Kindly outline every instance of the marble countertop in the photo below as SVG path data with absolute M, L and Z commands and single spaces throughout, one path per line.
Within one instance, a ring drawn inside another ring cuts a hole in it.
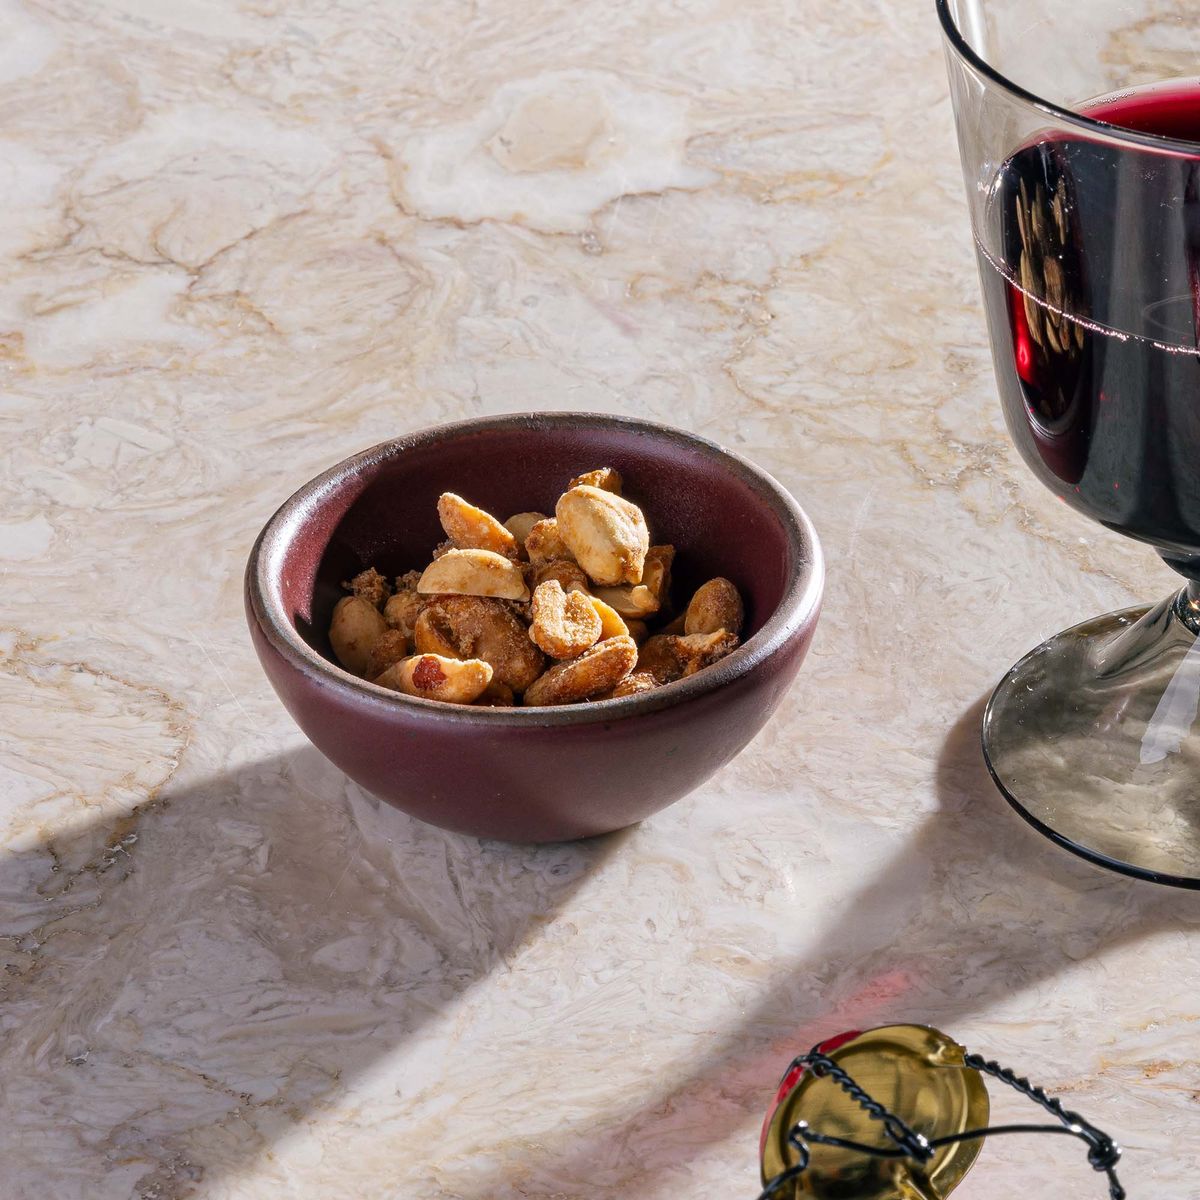
M 1194 1200 L 1200 1145 L 1200 898 L 1107 875 L 1037 839 L 989 786 L 976 745 L 982 698 L 1011 661 L 1045 635 L 1092 614 L 1164 594 L 1172 578 L 1149 552 L 1083 521 L 1032 481 L 1007 440 L 995 398 L 932 0 L 441 3 L 326 0 L 0 0 L 0 819 L 0 1192 L 5 1200 L 338 1200 L 561 1200 L 753 1197 L 758 1125 L 785 1061 L 820 1036 L 863 1024 L 926 1021 L 1027 1072 L 1121 1138 L 1130 1197 Z M 567 407 L 644 414 L 705 433 L 749 455 L 792 489 L 820 528 L 830 565 L 825 616 L 800 682 L 764 735 L 698 794 L 638 827 L 596 842 L 528 850 L 452 836 L 382 807 L 309 749 L 258 671 L 240 613 L 241 568 L 255 532 L 284 496 L 330 462 L 399 432 L 474 413 Z M 989 1144 L 962 1196 L 1099 1198 L 1105 1191 L 1073 1144 Z

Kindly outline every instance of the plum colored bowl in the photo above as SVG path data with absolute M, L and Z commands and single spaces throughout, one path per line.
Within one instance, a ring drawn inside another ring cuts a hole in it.
M 814 528 L 794 500 L 770 476 L 714 443 L 665 426 L 622 417 L 553 412 L 487 417 L 409 434 L 349 458 L 303 486 L 268 520 L 249 557 L 245 585 L 247 615 L 255 649 L 272 686 L 301 729 L 321 752 L 366 790 L 424 821 L 465 833 L 523 843 L 567 840 L 616 830 L 645 818 L 692 791 L 748 744 L 779 704 L 804 659 L 817 622 L 823 583 L 823 560 Z M 349 675 L 333 661 L 326 632 L 341 582 L 369 564 L 389 575 L 424 566 L 442 536 L 435 509 L 440 492 L 454 490 L 501 518 L 526 510 L 549 512 L 571 477 L 598 466 L 615 466 L 625 477 L 625 493 L 645 508 L 653 540 L 677 546 L 675 595 L 685 602 L 690 590 L 715 574 L 732 578 L 746 601 L 745 643 L 718 663 L 689 678 L 643 695 L 587 704 L 513 709 L 455 706 L 399 695 Z

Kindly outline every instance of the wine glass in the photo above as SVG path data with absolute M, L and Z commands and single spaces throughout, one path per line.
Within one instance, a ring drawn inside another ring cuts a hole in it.
M 1161 603 L 1100 616 L 1053 636 L 1016 664 L 998 685 L 985 712 L 983 738 L 988 765 L 1003 794 L 1042 834 L 1094 861 L 1125 873 L 1177 886 L 1200 887 L 1200 586 L 1200 76 L 1200 18 L 1193 0 L 937 0 L 996 377 L 1010 434 L 1027 464 L 1062 500 L 1108 528 L 1150 544 L 1187 582 Z

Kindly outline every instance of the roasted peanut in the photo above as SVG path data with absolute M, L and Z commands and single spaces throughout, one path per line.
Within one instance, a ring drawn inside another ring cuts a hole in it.
M 712 633 L 686 636 L 660 635 L 651 638 L 640 648 L 637 666 L 638 671 L 649 672 L 661 684 L 692 675 L 722 658 L 739 645 L 738 636 L 722 631 Z
M 610 467 L 605 467 L 587 472 L 571 480 L 568 490 L 575 487 L 585 485 L 593 486 L 620 496 L 622 492 L 623 482 L 621 475 L 614 469 Z
M 689 603 L 685 615 L 684 632 L 689 635 L 713 633 L 722 630 L 734 634 L 740 634 L 744 618 L 743 603 L 735 585 L 726 578 L 718 577 L 707 582 L 698 589 Z
M 600 640 L 620 636 L 631 636 L 631 632 L 626 623 L 616 611 L 602 600 L 594 596 L 589 596 L 591 603 L 600 619 L 601 625 Z
M 437 507 L 442 527 L 455 546 L 464 549 L 478 549 L 487 550 L 514 559 L 518 557 L 518 543 L 512 532 L 487 512 L 469 503 L 455 493 L 447 492 L 440 496 Z
M 418 593 L 416 589 L 422 573 L 414 570 L 396 578 L 394 592 L 385 605 L 384 610 L 384 617 L 390 627 L 398 630 L 410 639 L 413 637 L 415 622 L 421 611 L 430 600 L 429 596 Z
M 675 651 L 676 638 L 671 635 L 656 635 L 648 639 L 639 649 L 636 670 L 638 674 L 649 674 L 659 684 L 666 684 L 682 677 L 684 667 Z
M 619 682 L 616 686 L 605 698 L 615 698 L 643 694 L 659 686 L 658 680 L 650 673 L 643 671 L 634 671 Z
M 430 611 L 436 602 L 431 601 L 419 615 L 414 626 L 413 642 L 415 651 L 421 654 L 433 654 L 450 658 L 462 658 L 475 657 L 470 654 L 461 654 L 457 645 L 444 622 L 438 619 L 438 615 Z
M 420 614 L 432 598 L 412 590 L 406 589 L 395 592 L 388 600 L 384 609 L 384 618 L 390 627 L 399 631 L 409 638 L 413 636 L 416 622 Z
M 532 587 L 552 579 L 560 583 L 565 592 L 574 590 L 587 592 L 592 584 L 578 563 L 568 560 L 556 560 L 537 567 L 532 573 Z
M 597 587 L 592 591 L 612 607 L 623 617 L 637 619 L 651 616 L 658 612 L 667 599 L 670 580 L 670 571 L 675 552 L 674 546 L 652 546 L 647 553 L 643 570 L 643 583 L 609 588 Z
M 509 517 L 504 523 L 505 528 L 512 534 L 521 552 L 526 553 L 525 544 L 529 534 L 535 525 L 542 521 L 547 519 L 545 514 L 533 512 L 522 512 Z
M 658 631 L 659 634 L 668 635 L 683 635 L 685 631 L 685 613 L 680 613 L 667 624 Z
M 542 651 L 559 660 L 575 658 L 597 642 L 602 633 L 602 622 L 599 614 L 586 594 L 580 591 L 565 592 L 557 579 L 542 582 L 534 591 L 532 601 L 532 622 L 529 629 L 529 637 Z
M 645 519 L 639 507 L 622 498 L 594 486 L 582 485 L 571 489 L 559 498 L 556 508 L 559 534 L 575 558 L 595 583 L 608 586 L 640 583 L 649 540 Z
M 511 560 L 491 551 L 479 549 L 453 549 L 434 561 L 423 573 L 417 588 L 423 593 L 493 597 L 525 601 L 530 595 L 519 566 Z
M 624 619 L 629 634 L 639 646 L 649 638 L 649 627 L 645 621 L 634 618 Z
M 562 560 L 574 561 L 574 555 L 562 539 L 556 518 L 547 518 L 536 523 L 528 533 L 525 540 L 525 548 L 530 562 L 537 566 L 553 561 Z
M 364 674 L 369 679 L 374 679 L 387 668 L 407 656 L 410 652 L 409 640 L 400 630 L 388 628 L 375 641 L 368 656 Z
M 646 555 L 641 584 L 649 589 L 656 599 L 660 607 L 667 602 L 670 586 L 672 565 L 675 557 L 675 548 L 671 545 L 656 545 L 650 547 Z
M 514 615 L 504 601 L 468 596 L 446 596 L 430 603 L 417 621 L 415 639 L 417 651 L 464 659 L 478 659 L 488 662 L 493 669 L 495 680 L 520 694 L 542 673 L 546 662 L 537 647 L 531 642 L 525 625 Z
M 514 691 L 494 678 L 474 704 L 479 707 L 513 707 L 515 703 Z
M 371 604 L 377 609 L 381 609 L 391 593 L 391 589 L 386 579 L 373 568 L 367 568 L 348 581 L 343 583 L 342 587 Z
M 527 601 L 503 601 L 507 609 L 527 625 L 531 618 L 531 603 L 528 599 Z
M 631 638 L 617 637 L 598 642 L 578 657 L 552 666 L 525 692 L 525 705 L 540 706 L 577 703 L 611 691 L 629 672 L 636 661 L 637 651 Z
M 642 618 L 655 614 L 659 608 L 659 600 L 651 589 L 641 584 L 612 587 L 597 587 L 593 589 L 593 594 L 602 600 L 624 618 Z
M 356 595 L 343 597 L 335 606 L 329 631 L 330 643 L 339 662 L 349 671 L 360 676 L 366 671 L 370 652 L 375 643 L 388 628 L 384 618 L 371 602 Z
M 677 639 L 678 644 L 676 651 L 684 667 L 683 673 L 686 678 L 713 664 L 733 651 L 739 644 L 739 638 L 734 634 L 724 631 L 717 631 L 709 634 L 686 635 Z
M 491 681 L 493 672 L 489 664 L 479 660 L 458 660 L 431 654 L 422 654 L 406 658 L 392 665 L 372 682 L 378 685 L 412 696 L 454 703 L 471 704 L 483 693 Z
M 503 523 L 457 494 L 445 491 L 438 500 L 438 516 L 447 535 L 424 571 L 411 571 L 395 579 L 395 592 L 374 568 L 366 568 L 344 585 L 351 593 L 335 607 L 329 635 L 337 658 L 352 671 L 386 687 L 415 696 L 494 707 L 517 705 L 554 705 L 638 695 L 701 670 L 736 648 L 745 616 L 735 586 L 724 578 L 712 579 L 695 593 L 689 606 L 652 637 L 646 621 L 655 614 L 672 615 L 670 593 L 674 546 L 650 544 L 644 513 L 622 497 L 622 477 L 613 467 L 602 467 L 574 478 L 549 517 L 533 512 L 516 513 Z

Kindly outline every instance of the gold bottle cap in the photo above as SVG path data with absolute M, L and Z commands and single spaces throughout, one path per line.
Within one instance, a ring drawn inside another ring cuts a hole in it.
M 928 1140 L 987 1126 L 990 1101 L 981 1074 L 966 1065 L 964 1048 L 936 1029 L 914 1025 L 894 1025 L 832 1039 L 817 1048 L 880 1105 Z M 941 1200 L 950 1194 L 971 1167 L 982 1145 L 978 1139 L 939 1147 L 924 1164 L 907 1157 L 880 1158 L 842 1147 L 811 1143 L 809 1167 L 775 1193 L 774 1200 L 815 1196 L 827 1200 Z M 800 1120 L 815 1132 L 883 1149 L 896 1149 L 880 1120 L 874 1118 L 835 1081 L 807 1068 L 790 1071 L 763 1132 L 761 1160 L 764 1186 L 800 1161 L 800 1152 L 787 1138 Z

